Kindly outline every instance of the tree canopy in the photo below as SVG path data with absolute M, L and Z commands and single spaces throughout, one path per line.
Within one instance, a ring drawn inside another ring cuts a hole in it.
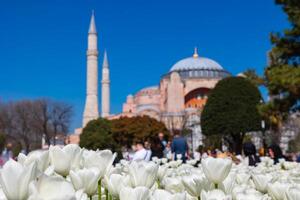
M 208 100 L 203 110 L 201 117 L 201 125 L 203 134 L 207 136 L 220 135 L 227 141 L 232 149 L 240 153 L 244 135 L 248 132 L 260 130 L 261 118 L 256 105 L 260 104 L 261 96 L 259 90 L 251 82 L 244 78 L 240 77 L 228 77 L 218 82 L 214 89 L 213 89 L 209 95 Z
M 299 100 L 300 98 L 300 1 L 296 0 L 275 0 L 276 4 L 280 5 L 285 13 L 286 13 L 291 26 L 283 31 L 283 33 L 271 33 L 271 40 L 273 47 L 269 54 L 269 65 L 265 71 L 266 85 L 271 95 L 277 99 L 276 104 L 278 104 L 278 109 L 283 113 L 289 112 L 291 109 L 295 109 L 299 110 L 300 106 Z
M 272 129 L 272 137 L 273 142 L 279 142 L 280 136 L 280 131 L 284 123 L 288 118 L 290 112 L 299 111 L 300 109 L 300 0 L 275 0 L 275 3 L 280 6 L 287 16 L 290 26 L 280 33 L 270 33 L 270 40 L 273 46 L 269 53 L 269 60 L 268 65 L 265 69 L 263 77 L 256 75 L 254 70 L 249 70 L 243 73 L 247 79 L 249 79 L 254 84 L 267 87 L 271 100 L 259 106 L 260 113 L 266 122 Z
M 81 135 L 80 136 L 80 146 L 85 148 L 94 150 L 101 149 L 110 149 L 114 151 L 117 151 L 119 147 L 115 142 L 113 138 L 111 121 L 108 120 L 103 118 L 98 118 L 97 120 L 93 120 L 88 123 L 83 130 Z
M 85 148 L 94 150 L 99 149 L 110 149 L 114 151 L 120 151 L 121 147 L 130 147 L 134 142 L 138 140 L 143 141 L 147 139 L 150 139 L 155 136 L 160 132 L 167 134 L 169 134 L 164 124 L 160 122 L 153 118 L 146 116 L 138 116 L 136 117 L 122 117 L 118 119 L 109 120 L 101 118 L 94 120 L 90 121 L 83 130 L 80 136 L 80 146 Z
M 115 140 L 117 143 L 122 145 L 123 146 L 129 146 L 133 143 L 138 140 L 144 140 L 149 139 L 156 136 L 160 132 L 164 133 L 164 134 L 168 135 L 169 133 L 167 129 L 163 123 L 155 119 L 148 116 L 138 116 L 134 117 L 120 117 L 122 118 L 112 120 L 112 130 Z

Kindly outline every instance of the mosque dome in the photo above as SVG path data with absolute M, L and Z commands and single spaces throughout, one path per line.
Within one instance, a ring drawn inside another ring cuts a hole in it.
M 170 71 L 174 71 L 189 70 L 223 70 L 223 69 L 220 64 L 219 64 L 215 61 L 211 59 L 203 57 L 188 57 L 190 58 L 186 58 L 179 61 L 174 65 L 173 66 Z
M 186 78 L 202 78 L 200 77 L 207 78 L 223 78 L 230 75 L 227 71 L 223 69 L 223 68 L 220 64 L 213 60 L 208 58 L 203 57 L 199 57 L 197 52 L 197 48 L 195 48 L 194 56 L 186 58 L 179 61 L 173 65 L 169 72 L 170 73 L 175 71 L 179 73 L 181 77 Z

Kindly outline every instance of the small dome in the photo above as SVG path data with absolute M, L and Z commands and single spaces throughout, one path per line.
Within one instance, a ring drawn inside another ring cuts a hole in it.
M 148 86 L 150 87 L 146 87 L 140 90 L 140 91 L 144 91 L 157 90 L 159 89 L 158 86 Z
M 194 70 L 223 70 L 223 69 L 220 64 L 219 64 L 215 61 L 211 59 L 203 57 L 188 57 L 190 58 L 186 58 L 179 61 L 171 68 L 170 72 L 173 71 Z
M 159 92 L 159 87 L 157 86 L 149 86 L 151 87 L 146 87 L 137 92 L 136 95 L 137 96 L 149 95 L 158 94 Z

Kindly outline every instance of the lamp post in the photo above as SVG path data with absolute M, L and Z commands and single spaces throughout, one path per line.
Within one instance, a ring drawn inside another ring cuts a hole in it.
M 266 155 L 266 151 L 267 147 L 266 142 L 265 127 L 265 121 L 263 118 L 261 122 L 262 135 L 263 143 L 264 155 Z M 260 101 L 260 104 L 263 104 L 264 102 L 264 101 L 262 98 Z
M 263 120 L 261 121 L 262 135 L 263 143 L 264 155 L 266 155 L 266 147 L 267 149 L 266 144 L 265 127 L 265 121 Z

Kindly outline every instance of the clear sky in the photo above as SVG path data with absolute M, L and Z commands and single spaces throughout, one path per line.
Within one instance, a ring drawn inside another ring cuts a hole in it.
M 199 55 L 213 59 L 234 75 L 249 68 L 254 68 L 261 74 L 266 64 L 266 55 L 271 46 L 269 39 L 269 32 L 280 31 L 288 26 L 287 20 L 280 7 L 276 6 L 272 0 L 125 0 L 0 0 L 0 100 L 5 101 L 45 97 L 67 102 L 73 105 L 75 109 L 75 114 L 71 128 L 80 127 L 85 100 L 86 74 L 86 57 L 87 35 L 91 11 L 95 9 L 100 55 L 99 64 L 102 64 L 103 50 L 107 49 L 111 72 L 111 109 L 114 114 L 120 112 L 127 95 L 132 94 L 144 87 L 158 84 L 161 76 L 169 71 L 173 64 L 181 59 L 192 55 L 195 45 L 199 50 Z

